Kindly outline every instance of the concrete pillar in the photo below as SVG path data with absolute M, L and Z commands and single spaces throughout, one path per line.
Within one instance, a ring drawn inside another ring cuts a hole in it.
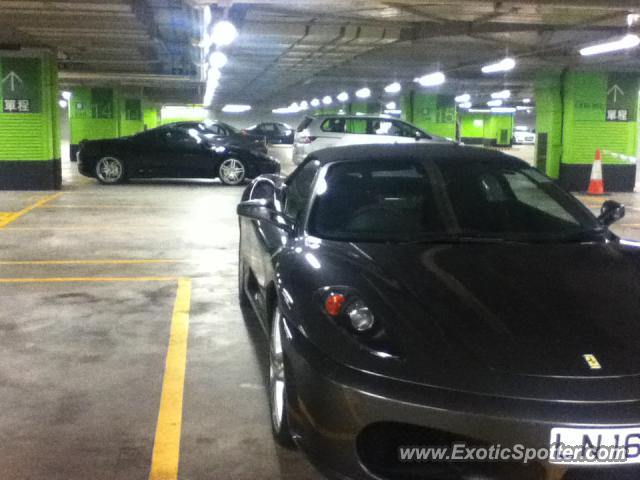
M 0 189 L 33 190 L 59 189 L 61 185 L 60 150 L 60 130 L 59 119 L 57 65 L 53 54 L 47 51 L 37 51 L 0 51 L 0 142 Z
M 456 104 L 454 100 L 454 96 L 437 94 L 427 94 L 414 92 L 401 96 L 401 108 L 403 112 L 403 119 L 410 122 L 429 133 L 453 139 L 457 138 L 457 129 Z
M 638 94 L 640 86 L 640 78 L 637 74 L 575 71 L 567 71 L 555 78 L 543 77 L 536 81 L 536 101 L 538 109 L 538 145 L 537 164 L 546 165 L 545 171 L 552 175 L 557 174 L 561 184 L 570 190 L 577 191 L 586 190 L 596 149 L 601 149 L 605 187 L 611 191 L 633 191 L 636 178 L 636 159 L 638 148 Z M 547 138 L 540 139 L 540 132 L 549 134 Z M 544 106 L 540 110 L 540 99 Z

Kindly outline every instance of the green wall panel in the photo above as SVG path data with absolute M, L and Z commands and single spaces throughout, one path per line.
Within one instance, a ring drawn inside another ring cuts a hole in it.
M 110 88 L 95 88 L 81 87 L 73 90 L 69 108 L 71 136 L 71 144 L 78 144 L 83 140 L 106 139 L 132 135 L 144 130 L 144 121 L 141 96 L 135 97 Z
M 629 156 L 637 155 L 638 125 L 636 121 L 607 121 L 607 104 L 613 100 L 608 76 L 616 74 L 581 72 L 569 72 L 564 83 L 564 119 L 562 164 L 592 164 L 597 148 Z M 635 111 L 628 117 L 635 120 L 637 116 L 637 99 L 640 82 L 636 76 L 634 88 L 625 90 L 624 96 L 633 95 L 632 104 Z M 604 154 L 602 162 L 612 164 L 625 164 L 626 162 Z
M 414 93 L 412 107 L 413 124 L 429 133 L 445 137 L 452 138 L 456 138 L 456 105 L 453 96 L 443 95 Z
M 0 161 L 5 160 L 46 161 L 60 158 L 60 140 L 57 98 L 57 65 L 47 54 L 35 55 L 28 57 L 19 57 L 0 53 L 0 78 L 4 78 L 13 72 L 17 75 L 12 85 L 10 81 L 5 82 L 0 90 L 0 153 Z M 18 107 L 20 103 L 26 111 L 28 106 L 29 113 L 22 113 Z
M 143 111 L 143 119 L 144 125 L 148 129 L 156 128 L 159 124 L 159 112 L 157 108 L 153 107 L 146 107 Z
M 513 115 L 480 113 L 460 113 L 460 120 L 461 138 L 484 140 L 482 143 L 491 144 L 502 146 L 510 145 L 513 134 Z

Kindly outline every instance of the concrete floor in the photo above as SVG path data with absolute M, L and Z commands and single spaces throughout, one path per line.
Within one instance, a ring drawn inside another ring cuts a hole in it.
M 191 279 L 192 285 L 180 455 L 180 479 L 282 479 L 299 480 L 320 478 L 299 453 L 277 448 L 272 441 L 265 389 L 267 345 L 252 316 L 244 317 L 237 303 L 237 222 L 234 210 L 243 189 L 224 187 L 217 182 L 143 182 L 105 188 L 66 169 L 63 193 L 0 228 L 0 409 L 0 478 L 15 480 L 145 480 L 149 478 L 177 283 L 176 277 Z M 11 212 L 21 212 L 52 192 L 4 192 L 0 194 L 0 223 Z M 25 283 L 9 283 L 17 279 L 31 279 Z
M 74 168 L 65 162 L 63 193 L 51 198 L 51 192 L 0 192 L 0 222 L 15 219 L 0 229 L 0 367 L 0 478 L 15 480 L 140 480 L 149 478 L 158 417 L 178 277 L 192 280 L 179 467 L 181 480 L 200 480 L 218 478 L 243 480 L 268 479 L 321 479 L 299 453 L 277 448 L 271 439 L 266 394 L 266 344 L 251 315 L 243 315 L 236 300 L 237 223 L 234 209 L 243 188 L 224 187 L 217 182 L 145 181 L 107 188 L 74 173 Z M 640 194 L 611 195 L 629 205 L 628 216 L 615 230 L 627 238 L 640 240 Z M 603 199 L 583 198 L 590 207 L 597 208 Z

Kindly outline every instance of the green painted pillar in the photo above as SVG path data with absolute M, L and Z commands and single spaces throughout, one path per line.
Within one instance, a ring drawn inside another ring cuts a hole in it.
M 562 138 L 563 107 L 562 96 L 562 77 L 558 75 L 546 75 L 536 78 L 535 85 L 536 117 L 536 127 L 537 137 L 535 157 L 536 167 L 542 172 L 553 178 L 559 178 L 563 139 Z
M 54 56 L 48 52 L 35 52 L 27 54 L 22 52 L 0 52 L 0 153 L 0 189 L 33 190 L 59 189 L 61 185 L 60 150 L 60 127 L 59 122 L 57 65 Z
M 405 122 L 413 123 L 414 119 L 413 118 L 413 92 L 409 92 L 411 93 L 402 94 L 399 100 L 399 104 L 401 112 L 401 116 L 402 120 L 407 121 Z
M 119 113 L 119 137 L 134 135 L 144 130 L 143 106 L 142 93 L 142 89 L 130 89 L 122 89 L 117 92 L 118 111 Z
M 157 127 L 160 123 L 160 114 L 158 106 L 145 106 L 143 112 L 143 129 L 152 129 Z
M 638 137 L 638 93 L 640 89 L 640 76 L 636 74 L 627 74 L 596 72 L 568 72 L 564 78 L 564 103 L 563 144 L 560 171 L 560 180 L 563 185 L 574 191 L 587 190 L 593 161 L 597 149 L 601 149 L 603 164 L 603 176 L 606 189 L 612 191 L 634 191 L 636 176 L 636 166 L 633 160 L 637 157 Z
M 456 104 L 452 95 L 429 94 L 415 92 L 412 95 L 411 107 L 413 124 L 429 133 L 453 139 L 456 138 L 457 123 L 456 110 Z
M 116 93 L 113 88 L 97 87 L 79 87 L 72 90 L 72 96 L 69 103 L 69 108 L 71 139 L 70 143 L 71 159 L 75 160 L 79 144 L 83 140 L 107 139 L 118 137 L 120 133 L 119 116 L 119 107 Z

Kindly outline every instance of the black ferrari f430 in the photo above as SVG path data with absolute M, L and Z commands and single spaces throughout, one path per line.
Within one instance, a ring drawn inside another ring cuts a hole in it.
M 281 444 L 295 442 L 322 471 L 331 478 L 370 479 L 602 479 L 640 478 L 636 463 L 640 461 L 640 244 L 618 238 L 607 227 L 624 215 L 624 206 L 607 200 L 598 218 L 567 192 L 528 164 L 501 153 L 459 145 L 413 145 L 346 146 L 313 153 L 287 178 L 269 174 L 255 179 L 247 188 L 237 210 L 240 218 L 239 292 L 241 301 L 254 309 L 270 341 L 269 399 L 274 435 Z M 498 457 L 475 461 L 473 455 L 426 457 L 427 448 L 457 446 L 501 452 Z M 587 455 L 622 446 L 626 457 L 598 463 Z M 537 452 L 526 461 L 517 455 L 518 448 Z M 571 457 L 558 446 L 574 447 Z
M 245 181 L 263 174 L 276 173 L 280 171 L 280 164 L 276 159 L 268 155 L 264 140 L 240 134 L 232 135 L 226 134 L 230 127 L 215 125 L 209 126 L 195 122 L 183 122 L 163 126 L 128 137 L 102 140 L 83 141 L 78 152 L 78 169 L 81 174 L 92 177 L 105 184 L 118 184 L 129 178 L 218 178 L 226 185 L 239 185 Z

